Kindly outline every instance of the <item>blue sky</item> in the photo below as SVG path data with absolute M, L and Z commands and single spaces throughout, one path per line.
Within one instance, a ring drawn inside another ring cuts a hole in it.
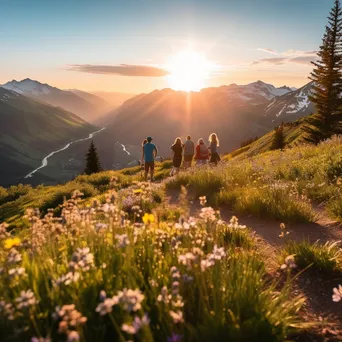
M 329 11 L 333 4 L 333 0 L 197 0 L 100 0 L 96 1 L 80 0 L 0 0 L 0 84 L 12 79 L 34 78 L 61 88 L 77 88 L 87 90 L 102 90 L 138 93 L 168 86 L 167 76 L 161 74 L 150 78 L 149 72 L 144 76 L 126 76 L 126 71 L 120 72 L 120 64 L 165 69 L 170 57 L 189 47 L 217 65 L 219 70 L 207 80 L 207 86 L 217 86 L 234 82 L 243 84 L 259 79 L 278 85 L 300 86 L 306 83 L 311 67 L 309 63 L 320 44 Z M 113 67 L 106 74 L 98 73 L 98 65 Z

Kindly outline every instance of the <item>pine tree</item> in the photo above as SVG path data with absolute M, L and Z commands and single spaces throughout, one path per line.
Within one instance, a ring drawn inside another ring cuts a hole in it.
M 313 82 L 313 88 L 310 100 L 316 105 L 317 113 L 307 118 L 307 125 L 304 124 L 303 131 L 307 133 L 306 141 L 317 143 L 322 140 L 330 137 L 334 134 L 342 132 L 341 96 L 342 92 L 342 10 L 339 0 L 336 0 L 328 18 L 328 24 L 323 38 L 323 42 L 318 53 L 319 60 L 311 63 L 315 66 L 310 78 Z
M 89 175 L 95 173 L 99 172 L 102 170 L 96 148 L 93 141 L 92 140 L 88 151 L 86 155 L 86 161 L 85 174 Z
M 283 126 L 277 126 L 279 127 L 275 127 L 274 133 L 271 146 L 271 150 L 283 149 L 285 146 L 283 131 Z

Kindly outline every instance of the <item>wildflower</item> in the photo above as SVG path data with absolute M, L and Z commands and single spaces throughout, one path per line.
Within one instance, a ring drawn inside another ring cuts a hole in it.
M 107 297 L 107 295 L 105 291 L 103 290 L 101 290 L 100 293 L 99 297 L 101 301 L 104 301 Z
M 74 330 L 73 330 L 69 332 L 67 336 L 67 342 L 76 342 L 80 340 L 80 337 L 78 332 Z
M 21 291 L 20 296 L 21 297 L 16 298 L 15 301 L 17 304 L 18 309 L 24 309 L 28 308 L 37 304 L 38 302 L 34 294 L 31 290 L 26 290 L 28 291 Z
M 338 285 L 338 288 L 333 288 L 333 292 L 332 299 L 334 302 L 340 302 L 342 299 L 342 286 L 340 285 Z
M 200 198 L 199 196 L 200 203 L 202 206 L 206 206 L 205 205 L 207 202 L 206 196 L 201 196 Z
M 91 269 L 90 268 L 94 267 L 94 258 L 92 253 L 90 253 L 90 249 L 87 247 L 85 248 L 77 248 L 76 252 L 73 253 L 71 261 L 69 263 L 69 269 L 74 272 L 75 270 L 80 269 L 83 271 L 87 271 Z
M 135 194 L 139 194 L 143 192 L 143 190 L 141 189 L 134 189 L 133 192 Z
M 98 304 L 95 311 L 99 313 L 102 317 L 103 316 L 111 312 L 112 312 L 112 308 L 116 303 L 117 305 L 118 301 L 111 298 L 105 298 L 102 303 Z
M 64 275 L 53 281 L 54 286 L 68 285 L 72 284 L 70 283 L 75 283 L 79 280 L 80 276 L 80 273 L 76 272 L 68 272 L 68 273 Z
M 230 221 L 230 224 L 228 226 L 229 228 L 238 229 L 245 229 L 246 227 L 246 225 L 240 225 L 238 221 L 238 218 L 235 216 L 233 216 Z
M 132 325 L 123 324 L 121 329 L 129 334 L 137 334 L 144 326 L 148 326 L 150 322 L 150 321 L 147 315 L 145 314 L 141 320 L 138 316 L 135 316 L 134 321 L 133 319 Z
M 10 238 L 5 240 L 4 243 L 4 248 L 7 249 L 11 249 L 11 248 L 20 246 L 21 242 L 21 240 L 17 237 L 13 238 Z
M 172 333 L 172 336 L 167 338 L 167 342 L 180 342 L 182 340 L 182 336 L 180 335 L 178 335 L 174 333 Z
M 0 301 L 0 315 L 2 314 L 10 320 L 14 320 L 15 318 L 15 309 L 12 304 L 13 303 L 6 303 L 7 302 L 3 301 L 4 300 Z
M 117 247 L 122 248 L 124 248 L 128 246 L 129 244 L 129 242 L 127 234 L 118 235 L 120 234 L 116 235 L 115 234 L 115 238 L 119 241 L 117 243 Z
M 296 263 L 295 265 L 295 260 L 294 256 L 296 255 L 290 255 L 285 258 L 285 262 L 282 266 L 281 264 L 281 269 L 287 269 L 285 268 L 292 269 L 297 267 Z
M 70 328 L 74 329 L 85 324 L 87 320 L 87 318 L 83 316 L 80 312 L 75 309 L 75 305 L 73 304 L 69 304 L 71 305 L 64 305 L 61 307 L 57 306 L 53 315 L 53 318 L 57 320 L 60 319 L 58 331 L 60 333 L 70 333 L 69 330 Z M 73 341 L 75 340 L 71 340 L 69 341 Z
M 7 264 L 9 265 L 19 263 L 22 259 L 22 257 L 20 253 L 14 248 L 12 248 L 9 252 L 7 256 Z
M 154 215 L 152 214 L 145 213 L 142 219 L 144 224 L 149 224 L 154 222 L 155 220 Z
M 208 221 L 212 221 L 216 220 L 216 218 L 215 213 L 216 213 L 214 209 L 210 207 L 205 207 L 201 209 L 201 213 L 199 215 L 201 218 L 208 222 Z
M 182 312 L 178 310 L 177 312 L 171 310 L 170 312 L 169 310 L 169 313 L 175 325 L 176 324 L 184 322 L 183 318 L 183 314 Z
M 102 233 L 100 232 L 104 232 L 108 227 L 108 224 L 104 223 L 97 223 L 95 226 L 96 231 Z
M 10 226 L 6 223 L 4 222 L 0 224 L 0 239 L 2 239 L 10 235 L 9 234 L 7 231 L 7 228 Z
M 42 337 L 32 337 L 31 340 L 31 342 L 51 342 L 51 339 L 47 337 L 46 338 Z
M 166 286 L 165 286 L 161 289 L 161 293 L 162 294 L 158 295 L 157 300 L 159 302 L 163 302 L 164 304 L 168 304 L 170 301 L 172 297 L 173 296 L 169 295 L 168 290 Z
M 15 268 L 9 269 L 8 273 L 10 278 L 15 278 L 26 277 L 27 275 L 24 268 L 22 267 L 19 267 Z
M 117 295 L 112 298 L 115 302 L 115 303 L 119 303 L 123 306 L 124 310 L 129 311 L 127 312 L 137 311 L 141 309 L 141 302 L 143 301 L 144 297 L 140 290 L 124 289 L 123 291 L 119 291 Z

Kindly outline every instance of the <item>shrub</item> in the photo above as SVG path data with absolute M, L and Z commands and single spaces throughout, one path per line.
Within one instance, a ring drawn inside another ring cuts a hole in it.
M 91 184 L 74 182 L 70 182 L 63 186 L 58 186 L 54 187 L 53 191 L 49 192 L 41 201 L 39 208 L 42 214 L 46 214 L 49 209 L 55 209 L 55 213 L 59 213 L 60 209 L 59 207 L 65 200 L 70 199 L 74 191 L 77 190 L 84 194 L 83 195 L 82 198 L 87 198 L 97 196 L 98 192 Z
M 7 198 L 8 198 L 8 193 L 7 189 L 4 188 L 0 186 L 0 206 L 3 203 L 5 203 Z
M 342 194 L 338 194 L 337 196 L 333 197 L 328 201 L 327 206 L 328 214 L 329 212 L 331 216 L 341 222 L 342 222 Z
M 307 241 L 299 242 L 295 242 L 290 240 L 286 244 L 282 251 L 282 256 L 295 255 L 295 262 L 299 268 L 305 268 L 311 266 L 314 270 L 322 272 L 329 273 L 338 271 L 342 271 L 342 251 L 337 242 L 327 242 L 324 244 L 320 244 L 319 241 L 312 243 Z
M 8 191 L 8 196 L 6 200 L 7 201 L 13 201 L 24 195 L 28 194 L 32 189 L 33 188 L 29 185 L 25 184 L 26 185 L 20 184 L 18 185 L 9 187 L 7 191 Z

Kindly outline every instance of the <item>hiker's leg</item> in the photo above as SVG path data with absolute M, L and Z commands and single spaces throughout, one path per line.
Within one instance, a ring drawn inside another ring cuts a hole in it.
M 145 179 L 145 183 L 147 181 L 149 169 L 149 165 L 146 161 L 144 166 L 145 174 L 145 178 L 144 176 Z
M 154 179 L 154 162 L 152 162 L 150 166 L 150 177 L 151 183 Z

